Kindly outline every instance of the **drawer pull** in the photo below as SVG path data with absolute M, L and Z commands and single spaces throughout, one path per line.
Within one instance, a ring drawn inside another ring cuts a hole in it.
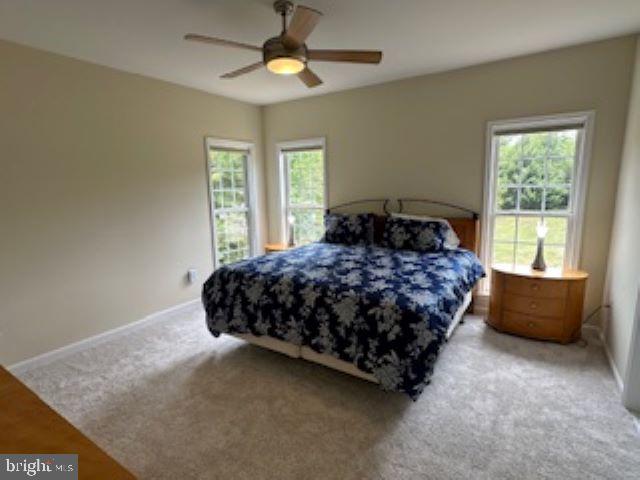
M 528 327 L 533 328 L 535 326 L 534 322 L 528 322 Z
M 533 302 L 530 303 L 530 308 L 533 310 L 537 309 L 537 303 Z
M 531 285 L 531 289 L 536 291 L 540 289 L 539 284 L 535 283 L 534 283 L 532 284 Z

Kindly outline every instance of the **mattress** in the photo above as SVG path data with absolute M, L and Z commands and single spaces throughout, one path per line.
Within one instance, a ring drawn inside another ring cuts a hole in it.
M 255 345 L 284 354 L 292 358 L 301 358 L 363 379 L 375 383 L 380 382 L 371 374 L 362 371 L 358 369 L 350 363 L 335 358 L 327 354 L 318 353 L 308 347 L 296 345 L 264 335 L 259 337 L 251 334 L 230 333 L 230 335 Z M 452 336 L 456 328 L 462 320 L 464 315 L 472 300 L 472 292 L 468 292 L 448 328 L 446 336 L 447 340 Z

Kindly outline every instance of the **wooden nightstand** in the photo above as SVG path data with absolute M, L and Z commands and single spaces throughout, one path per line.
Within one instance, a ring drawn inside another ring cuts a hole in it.
M 286 244 L 278 243 L 274 243 L 272 244 L 265 244 L 265 252 L 266 254 L 284 251 L 290 249 L 291 247 Z
M 587 272 L 550 269 L 544 272 L 535 271 L 529 268 L 502 268 L 497 266 L 492 268 L 490 306 L 486 322 L 500 331 L 537 339 L 568 343 L 578 340 L 581 335 L 581 331 L 586 281 L 588 277 Z

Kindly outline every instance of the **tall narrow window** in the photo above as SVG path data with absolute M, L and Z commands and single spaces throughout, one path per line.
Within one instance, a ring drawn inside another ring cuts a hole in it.
M 213 140 L 208 138 L 207 147 L 208 180 L 210 199 L 213 240 L 214 262 L 217 267 L 247 258 L 253 254 L 252 241 L 252 217 L 249 184 L 249 164 L 251 153 L 249 144 Z
M 575 115 L 490 124 L 489 130 L 491 155 L 488 165 L 485 205 L 485 235 L 484 256 L 487 265 L 518 266 L 530 266 L 535 255 L 537 237 L 536 228 L 539 223 L 544 223 L 548 230 L 545 242 L 545 258 L 548 266 L 559 268 L 577 266 L 584 197 L 585 151 L 585 137 L 590 128 L 591 114 Z
M 294 244 L 300 245 L 319 240 L 322 236 L 324 231 L 323 219 L 326 206 L 325 164 L 324 143 L 322 139 L 294 142 L 288 142 L 279 146 L 282 175 L 283 196 L 284 238 L 288 241 L 292 240 Z

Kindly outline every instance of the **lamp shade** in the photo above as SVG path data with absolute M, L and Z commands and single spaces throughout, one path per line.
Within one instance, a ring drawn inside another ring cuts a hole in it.
M 537 237 L 541 239 L 545 238 L 548 231 L 548 229 L 545 223 L 540 221 L 537 225 L 536 229 Z

